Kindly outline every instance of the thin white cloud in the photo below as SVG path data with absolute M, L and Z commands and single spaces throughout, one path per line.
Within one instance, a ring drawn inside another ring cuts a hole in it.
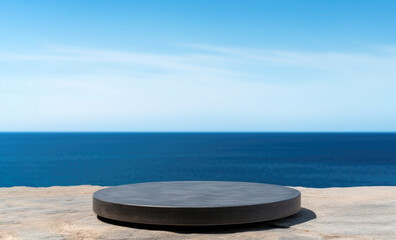
M 5 62 L 21 62 L 25 61 L 38 62 L 65 62 L 81 64 L 82 63 L 101 63 L 124 64 L 138 67 L 141 66 L 162 70 L 173 71 L 180 71 L 184 72 L 189 71 L 201 71 L 226 74 L 230 72 L 226 70 L 218 67 L 212 67 L 212 63 L 227 60 L 214 56 L 210 55 L 188 54 L 184 55 L 158 54 L 149 53 L 129 52 L 102 50 L 98 50 L 75 48 L 52 48 L 42 53 L 37 54 L 33 53 L 14 53 L 0 52 L 0 61 Z
M 236 70 L 233 66 L 239 64 L 246 65 L 250 64 L 269 67 L 278 65 L 281 66 L 292 66 L 310 68 L 315 68 L 325 70 L 334 70 L 352 68 L 371 67 L 378 67 L 387 68 L 396 64 L 396 52 L 394 47 L 388 46 L 380 54 L 358 53 L 297 51 L 283 50 L 273 50 L 230 48 L 193 44 L 188 45 L 184 45 L 185 49 L 184 54 L 160 54 L 124 51 L 97 50 L 93 49 L 58 47 L 48 48 L 44 53 L 40 52 L 39 54 L 29 53 L 14 53 L 0 52 L 0 61 L 6 62 L 13 61 L 52 61 L 98 63 L 128 64 L 138 66 L 145 66 L 173 71 L 206 71 L 224 73 L 231 73 Z M 198 53 L 189 53 L 187 49 L 202 50 Z
M 92 65 L 99 64 L 110 66 L 110 64 L 120 71 L 135 71 L 141 75 L 170 74 L 183 75 L 191 79 L 201 75 L 203 79 L 210 77 L 227 78 L 231 80 L 254 81 L 283 81 L 281 76 L 287 71 L 292 75 L 298 75 L 305 71 L 305 80 L 326 80 L 330 77 L 340 79 L 339 75 L 354 74 L 361 71 L 357 76 L 371 74 L 395 74 L 393 69 L 396 64 L 396 52 L 389 46 L 376 53 L 315 52 L 307 51 L 273 50 L 230 48 L 202 45 L 184 45 L 184 50 L 182 54 L 160 54 L 139 52 L 103 50 L 63 47 L 51 47 L 36 53 L 9 53 L 0 51 L 0 62 L 33 62 L 37 63 L 44 62 L 50 63 L 83 64 L 88 64 Z M 321 71 L 328 76 L 318 77 L 315 71 Z M 314 73 L 309 75 L 310 71 Z
M 216 47 L 214 46 L 189 44 L 185 46 L 223 55 L 240 61 L 247 60 L 253 61 L 257 64 L 273 64 L 295 66 L 310 68 L 315 68 L 328 70 L 332 70 L 361 67 L 382 67 L 384 68 L 396 65 L 396 47 L 388 46 L 375 54 L 371 53 L 362 53 L 334 52 L 319 51 L 315 52 L 309 51 L 273 50 L 234 48 Z
M 196 45 L 188 45 L 178 54 L 160 54 L 125 51 L 115 51 L 75 48 L 50 48 L 32 53 L 0 53 L 0 63 L 6 63 L 9 68 L 3 70 L 0 80 L 0 130 L 74 130 L 185 131 L 302 131 L 383 130 L 396 129 L 396 112 L 393 108 L 396 73 L 396 52 L 382 50 L 375 53 L 312 52 L 230 48 Z

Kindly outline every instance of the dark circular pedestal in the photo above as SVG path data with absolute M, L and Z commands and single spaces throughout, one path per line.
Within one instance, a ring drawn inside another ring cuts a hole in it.
M 112 187 L 100 190 L 93 194 L 93 211 L 100 217 L 119 221 L 144 224 L 197 226 L 238 224 L 265 221 L 286 217 L 297 213 L 301 207 L 300 191 L 291 188 L 275 185 L 245 182 L 203 181 L 176 181 L 174 182 L 155 182 L 124 185 Z

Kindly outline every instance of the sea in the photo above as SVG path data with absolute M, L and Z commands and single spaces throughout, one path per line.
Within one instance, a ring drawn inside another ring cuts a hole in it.
M 98 185 L 107 186 L 142 182 L 192 180 L 214 180 L 258 182 L 291 186 L 318 187 L 381 186 L 396 185 L 396 133 L 391 133 L 0 133 L 0 187 L 25 186 L 43 187 L 59 185 L 63 186 L 76 185 Z

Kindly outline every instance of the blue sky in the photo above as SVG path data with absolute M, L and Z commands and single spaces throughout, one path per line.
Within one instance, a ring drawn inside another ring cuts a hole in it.
M 0 131 L 396 131 L 396 1 L 90 1 L 0 1 Z

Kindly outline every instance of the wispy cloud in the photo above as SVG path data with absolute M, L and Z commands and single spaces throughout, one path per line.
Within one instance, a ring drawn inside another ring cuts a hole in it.
M 33 53 L 14 53 L 0 52 L 0 61 L 5 62 L 19 62 L 23 61 L 38 62 L 64 62 L 80 64 L 89 63 L 87 64 L 98 63 L 121 64 L 134 67 L 146 67 L 150 69 L 154 69 L 172 71 L 181 71 L 179 72 L 194 71 L 215 72 L 227 74 L 230 71 L 217 66 L 216 62 L 227 61 L 227 59 L 213 55 L 191 54 L 182 54 L 178 55 L 172 54 L 159 54 L 122 51 L 100 50 L 77 48 L 58 47 L 44 50 L 37 54 Z
M 270 64 L 274 64 L 294 66 L 332 70 L 342 69 L 354 67 L 370 67 L 377 66 L 386 68 L 387 67 L 394 66 L 396 62 L 396 48 L 390 46 L 374 53 L 354 53 L 330 51 L 319 51 L 315 52 L 311 51 L 272 50 L 268 50 L 243 48 L 230 48 L 191 44 L 186 46 L 207 51 L 213 53 L 217 53 L 237 61 L 248 61 L 263 65 Z
M 177 54 L 161 54 L 142 52 L 120 51 L 87 49 L 83 48 L 57 47 L 53 47 L 40 50 L 39 53 L 12 53 L 0 51 L 0 62 L 61 62 L 81 64 L 118 64 L 118 68 L 124 67 L 129 68 L 143 69 L 147 74 L 154 70 L 185 74 L 206 73 L 222 75 L 231 78 L 244 76 L 259 75 L 277 68 L 287 69 L 288 71 L 317 70 L 332 72 L 341 71 L 354 71 L 358 70 L 369 71 L 381 71 L 392 72 L 393 68 L 396 64 L 396 52 L 393 47 L 388 47 L 373 53 L 324 52 L 252 49 L 219 47 L 207 45 L 191 44 L 186 45 L 182 45 L 184 52 Z
M 341 52 L 325 52 L 231 48 L 202 45 L 183 45 L 178 53 L 159 53 L 131 51 L 120 51 L 66 47 L 51 47 L 23 53 L 0 51 L 0 63 L 3 67 L 0 82 L 0 130 L 19 130 L 23 127 L 35 130 L 49 130 L 62 128 L 68 130 L 166 130 L 170 131 L 193 130 L 287 131 L 296 130 L 382 130 L 395 129 L 396 113 L 389 102 L 396 101 L 393 93 L 396 88 L 396 52 L 389 47 L 376 51 L 355 53 Z M 380 125 L 372 125 L 374 117 L 382 119 Z

